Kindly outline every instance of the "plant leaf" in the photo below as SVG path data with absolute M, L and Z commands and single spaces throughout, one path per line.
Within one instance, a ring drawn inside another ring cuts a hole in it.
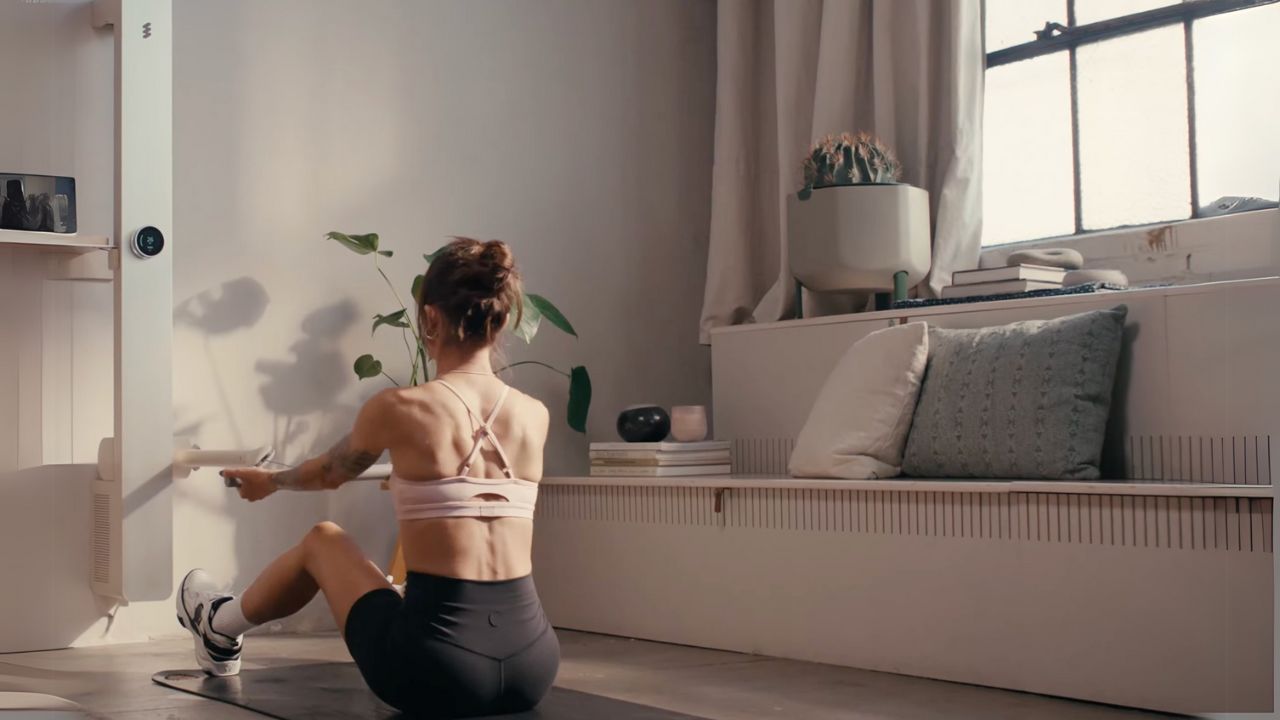
M 426 275 L 420 274 L 414 278 L 412 285 L 411 292 L 416 304 L 421 302 L 421 289 Z
M 592 395 L 592 389 L 590 377 L 586 368 L 582 366 L 574 366 L 570 372 L 570 382 L 567 421 L 571 428 L 581 433 L 585 433 Z
M 428 264 L 432 263 L 448 246 L 438 248 L 438 249 L 430 253 L 424 254 L 424 258 Z
M 375 315 L 373 324 L 371 330 L 371 334 L 376 331 L 379 326 L 386 325 L 401 328 L 409 328 L 409 323 L 405 318 L 406 310 L 402 309 L 385 315 L 380 314 Z
M 376 254 L 389 258 L 393 256 L 393 251 L 388 250 L 384 251 L 380 250 Z
M 350 235 L 334 231 L 325 234 L 327 238 L 336 241 L 356 253 L 362 255 L 366 255 L 378 251 L 378 235 L 373 233 L 358 235 Z
M 382 373 L 382 363 L 370 354 L 366 354 L 357 358 L 353 366 L 353 370 L 360 380 L 376 377 Z
M 525 295 L 525 313 L 530 306 L 536 308 L 539 313 L 560 330 L 577 338 L 578 336 L 572 325 L 556 306 L 544 297 L 539 295 L 530 293 Z
M 536 307 L 530 303 L 526 302 L 519 322 L 515 327 L 511 328 L 512 332 L 527 343 L 531 343 L 536 335 L 540 326 L 542 316 Z

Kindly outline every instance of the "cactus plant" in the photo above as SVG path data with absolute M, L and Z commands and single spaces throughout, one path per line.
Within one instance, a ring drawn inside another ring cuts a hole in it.
M 901 176 L 901 166 L 891 150 L 876 138 L 862 131 L 854 135 L 846 132 L 836 136 L 830 134 L 814 144 L 803 165 L 804 183 L 798 194 L 800 200 L 808 199 L 814 189 L 833 186 L 873 183 L 896 183 Z

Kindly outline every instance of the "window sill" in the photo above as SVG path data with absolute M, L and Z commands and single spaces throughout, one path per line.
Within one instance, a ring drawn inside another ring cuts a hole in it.
M 981 254 L 980 267 L 1002 267 L 1011 253 L 1022 250 L 1048 247 L 1076 249 L 1084 255 L 1086 268 L 1116 269 L 1125 272 L 1131 284 L 1209 282 L 1275 275 L 1280 268 L 1280 209 L 1266 209 L 1218 217 L 1189 220 L 1086 234 L 984 247 Z

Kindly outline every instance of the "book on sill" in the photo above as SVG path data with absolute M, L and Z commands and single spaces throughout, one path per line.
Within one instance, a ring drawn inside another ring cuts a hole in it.
M 660 477 L 705 476 L 726 475 L 730 474 L 730 464 L 721 465 L 673 466 L 621 466 L 604 466 L 592 465 L 591 470 L 591 477 Z
M 1013 280 L 1000 282 L 983 283 L 968 285 L 953 285 L 942 288 L 942 299 L 982 296 L 994 296 L 1040 290 L 1061 288 L 1061 282 L 1047 282 L 1023 280 Z
M 689 453 L 677 455 L 669 454 L 655 454 L 651 453 L 646 456 L 606 456 L 602 457 L 592 454 L 591 459 L 592 466 L 690 466 L 720 465 L 730 463 L 731 459 L 729 453 Z
M 968 270 L 954 272 L 952 278 L 952 285 L 956 286 L 1016 280 L 1061 283 L 1067 273 L 1066 269 L 1030 264 L 1023 264 L 1014 266 Z
M 593 453 L 600 451 L 619 451 L 638 452 L 643 451 L 650 452 L 657 451 L 667 453 L 720 451 L 725 452 L 730 451 L 730 442 L 724 441 L 709 440 L 696 442 L 676 442 L 672 441 L 652 442 L 592 442 L 589 449 Z

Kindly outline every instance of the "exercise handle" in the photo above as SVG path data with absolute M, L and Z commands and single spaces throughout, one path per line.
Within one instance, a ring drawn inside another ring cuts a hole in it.
M 175 452 L 174 464 L 192 469 L 199 468 L 256 467 L 266 462 L 273 456 L 274 452 L 270 445 L 244 450 L 207 450 L 195 448 L 180 449 Z

